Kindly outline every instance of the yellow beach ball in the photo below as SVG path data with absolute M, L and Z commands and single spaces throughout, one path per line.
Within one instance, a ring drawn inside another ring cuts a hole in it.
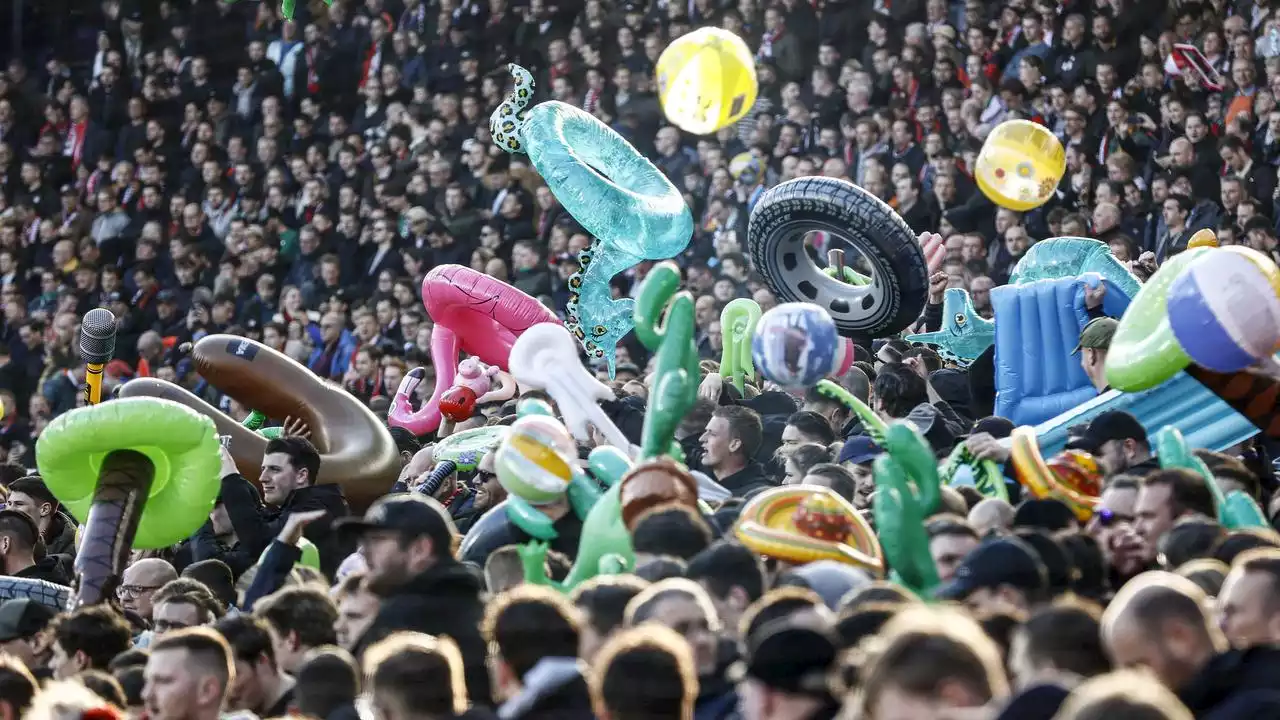
M 1046 203 L 1052 196 L 1066 171 L 1065 150 L 1059 141 L 1048 128 L 1028 120 L 1011 120 L 998 125 L 988 136 L 977 158 L 974 175 L 979 188 L 994 204 L 1019 212 L 1033 209 Z
M 658 93 L 667 119 L 682 130 L 697 135 L 710 134 L 739 120 L 750 110 L 756 99 L 758 87 L 752 54 L 743 40 L 729 31 L 713 27 L 705 27 L 684 35 L 672 42 L 661 55 L 657 63 Z

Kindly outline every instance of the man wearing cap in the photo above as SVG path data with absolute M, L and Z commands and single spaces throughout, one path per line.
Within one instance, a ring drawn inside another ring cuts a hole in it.
M 838 640 L 830 622 L 815 614 L 806 614 L 781 618 L 766 624 L 748 639 L 744 661 L 735 669 L 741 678 L 739 686 L 740 707 L 744 720 L 825 720 L 837 717 L 841 705 L 832 697 L 827 679 L 828 673 L 836 661 L 839 650 Z
M 447 510 L 433 499 L 417 494 L 386 495 L 373 504 L 362 518 L 348 518 L 335 524 L 344 541 L 357 540 L 368 567 L 365 586 L 382 600 L 379 612 L 357 643 L 353 653 L 358 657 L 370 646 L 398 631 L 412 631 L 435 635 L 447 634 L 456 641 L 463 657 L 470 700 L 481 706 L 490 702 L 490 683 L 486 663 L 486 646 L 479 629 L 483 617 L 482 584 L 478 574 L 453 558 L 457 531 Z
M 1010 537 L 988 539 L 967 555 L 956 570 L 951 581 L 939 587 L 935 594 L 936 598 L 964 602 L 980 615 L 993 612 L 1012 611 L 1026 612 L 1045 599 L 1048 588 L 1047 570 L 1036 551 L 1021 539 Z
M 1122 473 L 1127 473 L 1142 476 L 1160 467 L 1153 455 L 1145 428 L 1131 413 L 1118 410 L 1104 412 L 1096 416 L 1081 435 L 1068 443 L 1068 449 L 1080 449 L 1091 453 L 1101 461 L 1105 473 L 1109 477 Z
M 5 600 L 0 607 L 0 653 L 10 655 L 20 660 L 35 672 L 47 664 L 50 644 L 42 641 L 39 636 L 44 632 L 56 614 L 54 610 L 27 598 Z
M 856 483 L 855 493 L 853 503 L 859 509 L 870 509 L 870 496 L 874 490 L 872 468 L 873 460 L 884 452 L 868 435 L 856 435 L 846 440 L 840 451 L 837 462 L 851 473 Z
M 1118 326 L 1118 321 L 1109 317 L 1099 317 L 1091 320 L 1085 325 L 1080 334 L 1078 343 L 1072 354 L 1079 354 L 1082 368 L 1099 394 L 1107 392 L 1110 388 L 1105 376 L 1105 365 L 1109 348 Z

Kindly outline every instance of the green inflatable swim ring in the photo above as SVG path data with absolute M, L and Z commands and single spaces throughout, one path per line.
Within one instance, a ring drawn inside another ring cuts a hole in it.
M 1169 291 L 1174 281 L 1190 263 L 1205 253 L 1211 248 L 1194 248 L 1176 255 L 1165 262 L 1136 295 L 1118 324 L 1107 355 L 1105 370 L 1107 382 L 1115 389 L 1125 392 L 1137 392 L 1158 386 L 1189 365 L 1190 360 L 1173 334 L 1168 318 L 1167 304 Z
M 295 563 L 294 567 L 306 567 L 321 571 L 320 556 L 317 546 L 305 537 L 300 537 L 295 546 L 301 551 L 301 558 Z M 265 558 L 270 546 L 267 547 L 260 556 L 257 562 L 261 564 Z
M 52 420 L 36 442 L 39 471 L 51 491 L 80 524 L 86 522 L 104 458 L 115 450 L 132 450 L 147 456 L 156 468 L 148 497 L 132 546 L 136 549 L 159 549 L 182 542 L 206 522 L 220 489 L 221 451 L 214 421 L 181 404 L 167 400 L 141 397 L 118 399 L 66 413 Z

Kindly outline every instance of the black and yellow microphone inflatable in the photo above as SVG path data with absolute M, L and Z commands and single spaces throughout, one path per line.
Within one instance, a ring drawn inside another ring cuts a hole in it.
M 117 328 L 115 315 L 107 309 L 97 308 L 88 312 L 82 319 L 79 340 L 79 348 L 81 356 L 86 364 L 86 383 L 87 405 L 96 405 L 100 403 L 104 367 L 112 358 L 115 348 Z

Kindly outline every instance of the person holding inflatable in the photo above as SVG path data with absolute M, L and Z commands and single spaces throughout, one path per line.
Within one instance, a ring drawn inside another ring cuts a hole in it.
M 261 498 L 256 488 L 236 470 L 234 460 L 227 445 L 223 445 L 223 471 L 220 497 L 234 532 L 244 550 L 254 557 L 261 553 L 279 533 L 292 514 L 318 510 L 326 511 L 326 518 L 307 526 L 305 536 L 320 550 L 321 568 L 327 576 L 332 576 L 342 559 L 349 554 L 332 531 L 332 520 L 348 516 L 350 511 L 340 486 L 332 483 L 315 484 L 320 468 L 320 454 L 305 436 L 287 435 L 270 440 L 266 446 L 260 478 L 262 493 Z
M 1091 320 L 1085 325 L 1080 334 L 1079 341 L 1072 353 L 1079 355 L 1081 366 L 1098 393 L 1102 394 L 1111 389 L 1105 375 L 1105 365 L 1108 352 L 1119 322 L 1110 317 L 1099 317 Z

